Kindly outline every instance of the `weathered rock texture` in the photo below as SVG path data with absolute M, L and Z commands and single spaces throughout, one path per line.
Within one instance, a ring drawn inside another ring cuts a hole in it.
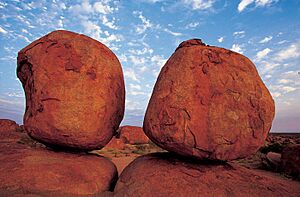
M 142 128 L 137 126 L 123 126 L 118 129 L 117 133 L 107 145 L 106 147 L 117 148 L 122 148 L 127 144 L 134 145 L 143 144 L 147 144 L 149 141 L 149 139 L 145 134 Z
M 274 102 L 269 92 L 260 78 L 256 69 L 252 62 L 247 58 L 240 54 L 222 48 L 207 46 L 198 39 L 182 42 L 161 70 L 148 105 L 144 121 L 144 130 L 146 134 L 151 140 L 164 149 L 184 155 L 196 157 L 201 159 L 204 158 L 222 160 L 230 160 L 245 157 L 256 152 L 263 143 L 270 129 L 274 114 Z
M 2 132 L 0 136 L 0 196 L 82 196 L 95 194 L 113 189 L 117 176 L 117 171 L 115 165 L 106 158 L 93 155 L 75 154 L 59 152 L 55 152 L 48 150 L 41 145 L 38 145 L 24 133 L 18 132 Z
M 7 119 L 0 119 L 0 133 L 3 132 L 16 131 L 19 127 L 19 125 L 14 121 Z
M 122 69 L 116 56 L 103 44 L 86 36 L 67 31 L 58 30 L 51 33 L 35 41 L 20 51 L 18 55 L 18 62 L 17 73 L 18 77 L 22 83 L 26 96 L 26 111 L 24 115 L 24 122 L 25 128 L 30 136 L 48 145 L 67 147 L 77 149 L 89 150 L 101 148 L 107 144 L 112 137 L 123 117 L 125 101 L 125 90 Z
M 300 144 L 296 144 L 298 145 L 290 145 L 283 149 L 282 155 L 281 158 L 281 167 L 283 171 L 284 172 L 292 176 L 300 181 Z
M 140 157 L 135 160 L 128 166 L 123 171 L 116 185 L 115 192 L 115 196 L 131 196 L 129 197 L 141 196 L 145 197 L 150 196 L 222 196 L 249 196 L 253 197 L 268 196 L 299 196 L 300 187 L 300 183 L 285 179 L 281 177 L 257 171 L 252 170 L 233 164 L 215 164 L 183 160 L 177 158 L 167 153 L 161 154 L 152 154 Z

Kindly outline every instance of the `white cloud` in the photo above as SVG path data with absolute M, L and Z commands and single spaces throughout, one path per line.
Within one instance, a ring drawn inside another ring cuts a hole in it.
M 270 72 L 276 68 L 276 67 L 280 66 L 280 64 L 268 61 L 261 61 L 260 63 L 260 67 L 259 67 L 261 75 L 262 74 L 269 74 L 269 72 Z
M 155 64 L 156 67 L 157 65 L 160 69 L 166 62 L 168 60 L 159 55 L 155 55 L 151 57 L 151 62 Z
M 89 2 L 89 0 L 83 0 L 81 4 L 79 4 L 72 6 L 69 8 L 71 12 L 72 12 L 76 15 L 80 13 L 89 13 L 93 12 L 93 7 Z
M 0 33 L 7 34 L 8 32 L 0 26 Z
M 92 5 L 93 4 L 90 4 L 89 0 L 83 0 L 81 4 L 78 4 L 70 7 L 69 9 L 74 15 L 83 14 L 98 13 L 106 15 L 107 14 L 113 13 L 118 8 L 114 8 L 110 6 L 111 0 L 105 0 L 96 2 Z
M 148 53 L 151 54 L 153 53 L 153 49 L 146 47 L 145 46 L 142 50 L 138 50 L 130 49 L 127 51 L 135 55 L 143 55 Z
M 117 30 L 118 28 L 114 23 L 116 22 L 114 20 L 110 21 L 108 19 L 106 15 L 103 15 L 102 18 L 102 24 L 110 28 L 111 29 Z
M 134 70 L 130 68 L 129 68 L 125 70 L 124 73 L 125 79 L 126 77 L 134 81 L 139 82 L 141 81 L 138 79 L 136 74 Z
M 275 56 L 275 60 L 280 62 L 291 59 L 295 58 L 300 57 L 300 42 L 296 42 L 298 43 L 294 43 L 290 45 L 285 49 L 283 49 L 276 54 Z
M 140 57 L 132 55 L 130 55 L 129 58 L 133 65 L 135 66 L 144 65 L 146 61 L 147 60 L 143 57 Z
M 266 37 L 260 41 L 258 42 L 261 43 L 266 43 L 270 41 L 270 39 L 271 41 L 273 37 L 272 36 L 268 36 Z
M 193 29 L 197 27 L 197 25 L 198 27 L 200 23 L 198 22 L 192 22 L 188 24 L 188 26 L 187 24 L 185 28 L 188 29 Z
M 271 92 L 275 92 L 277 93 L 277 97 L 279 96 L 283 96 L 285 94 L 296 91 L 298 89 L 292 86 L 283 85 L 279 84 L 281 85 L 270 85 L 269 88 L 271 91 Z
M 106 1 L 102 1 L 94 3 L 94 7 L 93 5 L 95 11 L 103 14 L 109 14 L 113 12 L 114 10 L 114 8 L 110 7 L 109 4 L 110 1 L 108 0 L 104 0 Z
M 129 84 L 130 89 L 142 90 L 141 89 L 143 88 L 138 84 Z
M 239 12 L 242 12 L 245 8 L 249 6 L 250 4 L 255 3 L 255 6 L 258 7 L 266 7 L 271 5 L 272 4 L 277 2 L 279 0 L 241 0 L 239 4 L 237 9 L 238 9 Z
M 219 43 L 222 43 L 224 41 L 224 37 L 219 37 L 218 40 Z
M 97 40 L 100 40 L 100 35 L 102 32 L 102 31 L 99 25 L 96 24 L 91 21 L 87 20 L 83 20 L 81 23 L 84 28 L 84 32 L 86 33 L 93 38 Z
M 138 15 L 138 17 L 142 22 L 142 24 L 136 25 L 135 30 L 137 34 L 141 34 L 145 32 L 148 29 L 153 27 L 153 25 L 147 18 L 142 15 L 142 12 L 134 11 L 133 13 L 134 15 Z
M 127 62 L 128 60 L 127 56 L 124 54 L 122 54 L 118 56 L 118 59 L 122 62 Z
M 238 35 L 245 34 L 245 31 L 237 31 L 233 33 L 234 36 Z
M 272 50 L 268 48 L 266 48 L 262 50 L 258 52 L 257 52 L 256 56 L 257 60 L 260 60 L 268 55 Z
M 282 90 L 287 93 L 292 92 L 296 90 L 296 88 L 289 86 L 284 86 L 283 85 Z
M 188 7 L 190 7 L 194 10 L 204 10 L 212 8 L 213 4 L 214 4 L 215 0 L 182 0 L 182 3 Z
M 111 43 L 118 42 L 119 42 L 123 40 L 123 36 L 119 34 L 112 34 L 107 37 L 105 38 L 100 38 L 100 40 L 99 41 L 103 43 L 107 46 L 110 47 L 111 50 L 113 51 L 117 51 L 119 48 L 115 45 L 114 45 Z
M 243 54 L 243 50 L 241 45 L 237 44 L 233 44 L 231 48 L 231 50 L 236 52 L 239 53 Z
M 249 5 L 253 3 L 255 1 L 253 0 L 241 0 L 239 4 L 238 5 L 238 11 L 241 12 Z
M 128 94 L 136 96 L 137 95 L 147 95 L 147 93 L 142 91 L 138 91 L 132 90 L 133 91 L 129 91 Z
M 166 28 L 165 27 L 164 31 L 174 36 L 182 36 L 183 34 L 178 32 L 174 32 Z
M 281 79 L 277 81 L 279 82 L 277 83 L 283 84 L 287 84 L 293 82 L 291 80 L 287 79 Z
M 255 1 L 256 5 L 257 6 L 261 6 L 259 7 L 267 6 L 273 3 L 273 2 L 277 2 L 279 0 L 257 0 Z

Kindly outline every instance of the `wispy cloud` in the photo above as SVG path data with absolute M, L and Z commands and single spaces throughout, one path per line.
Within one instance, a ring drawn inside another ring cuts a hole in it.
M 290 59 L 292 59 L 300 57 L 300 41 L 299 41 L 295 43 L 293 43 L 286 48 L 279 51 L 275 56 L 275 60 L 280 62 Z
M 258 52 L 257 52 L 256 56 L 257 60 L 260 60 L 266 57 L 272 50 L 268 48 L 266 48 L 262 50 Z
M 266 43 L 272 40 L 273 37 L 272 36 L 268 36 L 263 39 L 258 42 L 260 43 Z
M 241 0 L 239 4 L 238 3 L 238 8 L 237 8 L 239 12 L 241 12 L 245 10 L 248 6 L 254 3 L 256 7 L 266 7 L 272 5 L 274 3 L 278 2 L 278 0 Z
M 192 8 L 194 10 L 206 10 L 212 8 L 214 3 L 215 3 L 215 0 L 182 0 L 182 3 L 188 7 Z
M 244 50 L 242 49 L 242 45 L 237 44 L 233 44 L 231 48 L 231 50 L 236 52 L 239 53 L 243 54 Z
M 8 33 L 5 29 L 0 26 L 0 33 L 7 34 Z

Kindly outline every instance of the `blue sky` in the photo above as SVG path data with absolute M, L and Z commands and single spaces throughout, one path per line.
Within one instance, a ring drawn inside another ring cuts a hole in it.
M 21 123 L 24 110 L 24 95 L 22 87 L 15 73 L 17 52 L 38 38 L 56 29 L 64 29 L 84 34 L 94 38 L 108 46 L 118 57 L 123 67 L 126 86 L 126 108 L 125 117 L 122 124 L 142 125 L 143 116 L 157 76 L 161 68 L 181 41 L 193 38 L 200 38 L 207 44 L 227 48 L 243 54 L 251 59 L 255 64 L 264 82 L 271 92 L 276 103 L 276 117 L 273 124 L 272 131 L 295 131 L 300 132 L 300 37 L 300 0 L 244 0 L 240 1 L 218 0 L 143 0 L 129 1 L 121 0 L 117 1 L 109 0 L 95 1 L 91 0 L 77 1 L 44 0 L 40 1 L 31 1 L 12 0 L 0 2 L 0 118 L 9 118 Z

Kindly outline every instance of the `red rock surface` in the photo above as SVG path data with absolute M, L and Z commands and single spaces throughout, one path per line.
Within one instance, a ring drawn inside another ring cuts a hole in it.
M 24 125 L 29 135 L 43 143 L 54 146 L 59 146 L 77 149 L 87 150 L 98 149 L 106 145 L 110 140 L 117 129 L 123 117 L 125 101 L 125 92 L 123 75 L 121 66 L 116 56 L 106 46 L 95 40 L 83 35 L 67 31 L 59 30 L 51 33 L 35 41 L 20 51 L 18 55 L 18 60 L 17 75 L 23 85 L 26 97 L 26 111 L 24 115 Z
M 112 189 L 117 178 L 117 171 L 115 165 L 106 158 L 93 155 L 76 154 L 59 152 L 54 152 L 35 145 L 26 133 L 16 132 L 7 132 L 5 133 L 0 133 L 0 196 L 78 196 L 98 194 Z
M 128 126 L 123 126 L 118 129 L 116 136 L 115 135 L 106 147 L 117 148 L 123 148 L 125 145 L 126 144 L 136 145 L 141 144 L 147 144 L 149 141 L 149 139 L 145 134 L 142 128 L 137 126 L 130 126 L 126 125 Z
M 19 127 L 19 125 L 14 121 L 7 119 L 0 119 L 0 133 L 3 132 L 16 131 Z
M 284 172 L 291 175 L 292 176 L 299 180 L 300 180 L 300 144 L 296 144 L 298 145 L 290 145 L 283 149 L 281 159 L 281 167 Z
M 278 197 L 287 196 L 299 197 L 300 186 L 300 182 L 292 181 L 279 176 L 272 175 L 261 171 L 250 170 L 235 164 L 215 164 L 192 161 L 182 160 L 174 157 L 167 153 L 162 154 L 152 154 L 140 157 L 135 160 L 128 166 L 123 171 L 117 183 L 115 190 L 115 196 L 129 196 L 133 197 L 138 196 L 177 196 L 227 196 L 249 196 L 253 197 L 270 196 Z
M 216 160 L 229 160 L 246 157 L 256 152 L 264 142 L 270 129 L 274 115 L 274 102 L 269 92 L 260 78 L 256 69 L 252 62 L 247 58 L 240 54 L 221 48 L 204 45 L 200 40 L 190 40 L 180 44 L 176 51 L 169 59 L 162 69 L 156 83 L 145 115 L 143 128 L 147 136 L 155 143 L 162 148 L 183 155 L 195 157 L 202 159 L 205 158 Z
M 268 152 L 265 157 L 266 158 L 262 158 L 262 161 L 265 166 L 266 167 L 270 169 L 271 170 L 275 171 L 279 171 L 280 167 L 281 159 L 281 154 L 279 153 L 272 152 Z

